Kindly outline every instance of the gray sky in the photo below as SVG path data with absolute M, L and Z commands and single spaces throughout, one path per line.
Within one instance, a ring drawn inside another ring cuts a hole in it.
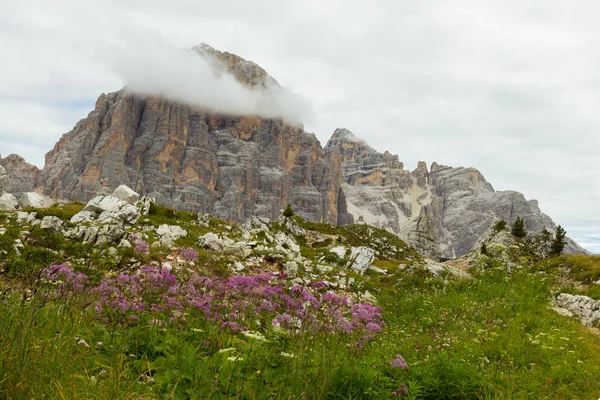
M 430 1 L 384 0 L 363 1 L 313 0 L 168 0 L 87 0 L 0 0 L 0 154 L 18 153 L 41 168 L 45 155 L 59 138 L 92 109 L 98 94 L 117 90 L 124 85 L 122 59 L 145 61 L 144 54 L 131 49 L 136 42 L 186 49 L 203 42 L 223 51 L 233 52 L 262 66 L 283 86 L 313 105 L 309 118 L 304 115 L 306 129 L 315 133 L 324 145 L 335 128 L 343 126 L 369 142 L 376 150 L 395 152 L 410 170 L 421 160 L 456 166 L 472 166 L 479 169 L 496 190 L 517 190 L 539 201 L 540 207 L 584 247 L 600 253 L 600 167 L 600 67 L 600 27 L 597 22 L 600 6 L 597 1 L 479 0 Z

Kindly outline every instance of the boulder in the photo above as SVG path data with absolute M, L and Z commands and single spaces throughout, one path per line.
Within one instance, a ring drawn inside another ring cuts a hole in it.
M 216 251 L 223 251 L 225 246 L 231 246 L 236 242 L 226 237 L 221 238 L 215 233 L 210 232 L 199 237 L 197 244 L 202 247 L 209 250 Z
M 98 196 L 89 201 L 82 211 L 86 211 L 100 214 L 97 219 L 98 222 L 105 223 L 116 223 L 125 222 L 131 224 L 136 223 L 140 216 L 138 209 L 133 205 L 123 200 L 108 194 L 107 196 Z M 89 214 L 84 214 L 83 216 L 89 216 Z
M 211 218 L 209 214 L 202 213 L 198 213 L 198 224 L 203 227 L 209 227 L 210 221 Z
M 35 208 L 42 208 L 49 205 L 49 201 L 43 196 L 37 193 L 33 192 L 26 192 L 21 195 L 20 202 L 21 207 L 24 208 L 30 207 Z
M 3 193 L 0 197 L 0 210 L 5 210 L 9 211 L 16 210 L 19 205 L 19 204 L 16 198 L 12 194 L 8 193 Z
M 347 251 L 347 248 L 343 246 L 337 246 L 330 249 L 329 252 L 336 254 L 340 259 L 344 259 L 346 255 Z
M 153 243 L 153 245 L 164 247 L 173 247 L 176 240 L 182 237 L 187 236 L 188 232 L 180 227 L 181 226 L 173 225 L 162 224 L 157 228 L 156 234 L 160 237 L 158 242 Z
M 156 204 L 156 200 L 154 198 L 143 196 L 137 203 L 137 207 L 139 211 L 140 215 L 146 216 L 149 215 L 151 204 Z
M 112 196 L 122 200 L 130 204 L 135 205 L 139 198 L 139 194 L 134 191 L 126 185 L 121 185 L 113 191 Z
M 40 228 L 46 230 L 51 230 L 60 231 L 62 230 L 63 222 L 61 219 L 55 216 L 46 216 L 44 217 L 43 217 L 40 224 Z
M 352 247 L 351 252 L 349 259 L 350 263 L 350 268 L 362 274 L 370 267 L 374 259 L 375 254 L 375 250 L 364 246 L 358 247 Z
M 299 267 L 297 262 L 293 261 L 289 261 L 283 264 L 283 271 L 288 277 L 289 278 L 296 278 L 298 273 L 298 269 Z
M 225 245 L 222 250 L 223 254 L 243 258 L 247 257 L 252 253 L 246 242 L 236 242 L 232 244 Z
M 95 221 L 96 217 L 96 213 L 92 211 L 81 211 L 73 216 L 70 220 L 71 223 L 75 223 L 90 222 Z

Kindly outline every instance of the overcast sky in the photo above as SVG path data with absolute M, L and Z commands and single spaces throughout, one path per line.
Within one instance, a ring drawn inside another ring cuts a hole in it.
M 569 235 L 591 251 L 600 252 L 600 67 L 600 2 L 580 0 L 456 0 L 452 1 L 376 0 L 371 1 L 303 0 L 142 0 L 0 0 L 0 154 L 17 153 L 42 168 L 45 154 L 63 134 L 92 109 L 99 93 L 119 90 L 124 84 L 123 74 L 116 65 L 116 54 L 131 45 L 130 37 L 186 50 L 202 42 L 258 63 L 284 87 L 307 100 L 312 106 L 312 117 L 305 117 L 305 129 L 314 132 L 324 145 L 336 127 L 345 127 L 369 142 L 375 149 L 398 154 L 409 170 L 420 160 L 448 165 L 477 167 L 496 190 L 517 190 L 539 201 L 540 208 L 566 229 Z

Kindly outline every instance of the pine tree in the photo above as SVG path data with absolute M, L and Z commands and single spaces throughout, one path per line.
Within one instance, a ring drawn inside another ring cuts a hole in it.
M 286 207 L 283 212 L 283 216 L 287 218 L 294 216 L 294 212 L 292 208 L 291 204 L 288 203 Z
M 523 220 L 519 215 L 516 220 L 512 226 L 511 232 L 513 236 L 521 238 L 525 237 L 527 235 L 526 231 L 524 227 L 524 222 Z
M 564 249 L 566 232 L 560 225 L 558 225 L 555 232 L 555 237 L 551 245 L 551 254 L 554 255 L 560 255 Z

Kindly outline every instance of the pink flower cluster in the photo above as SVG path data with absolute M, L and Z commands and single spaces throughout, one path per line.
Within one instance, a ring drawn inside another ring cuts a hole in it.
M 146 242 L 142 240 L 137 240 L 134 245 L 134 249 L 133 249 L 136 254 L 148 254 L 149 252 L 149 244 Z
M 190 261 L 194 261 L 198 259 L 198 253 L 195 249 L 191 248 L 179 248 L 178 251 L 179 255 L 180 255 L 185 259 L 186 259 Z
M 86 287 L 89 278 L 84 274 L 80 272 L 74 272 L 70 266 L 66 264 L 61 264 L 59 265 L 53 265 L 41 271 L 41 277 L 51 284 L 56 285 L 56 290 L 54 291 L 54 295 L 60 297 L 70 296 L 74 294 L 82 293 Z
M 368 304 L 350 304 L 347 298 L 328 291 L 324 285 L 316 284 L 308 288 L 298 285 L 287 287 L 285 279 L 276 274 L 266 273 L 250 276 L 233 276 L 229 278 L 212 279 L 205 276 L 193 275 L 189 280 L 180 283 L 171 271 L 152 267 L 143 267 L 139 273 L 126 274 L 104 279 L 96 287 L 89 288 L 88 293 L 96 296 L 96 311 L 101 319 L 111 325 L 127 325 L 134 324 L 143 319 L 158 324 L 177 323 L 186 324 L 186 315 L 203 318 L 224 329 L 235 332 L 249 329 L 267 331 L 272 327 L 278 327 L 293 335 L 333 334 L 352 337 L 352 345 L 360 349 L 365 342 L 371 340 L 386 326 L 381 314 L 382 308 Z

